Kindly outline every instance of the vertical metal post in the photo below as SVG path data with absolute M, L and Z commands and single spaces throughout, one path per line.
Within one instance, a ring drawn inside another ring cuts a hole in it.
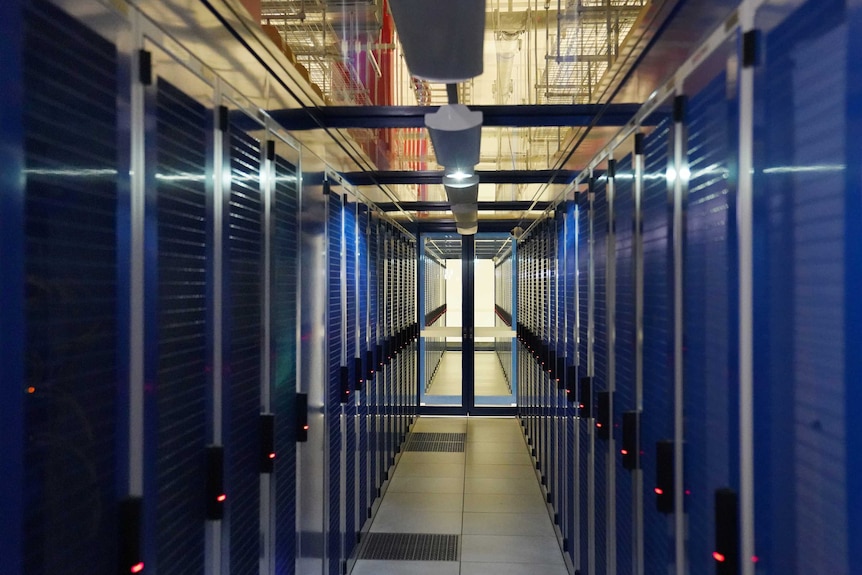
M 144 397 L 145 375 L 144 369 L 145 349 L 145 266 L 146 256 L 145 233 L 146 189 L 145 168 L 145 86 L 139 81 L 140 57 L 145 44 L 141 26 L 140 15 L 135 11 L 131 11 L 133 33 L 132 67 L 135 71 L 131 79 L 131 104 L 130 108 L 131 126 L 130 236 L 129 333 L 129 473 L 128 496 L 143 497 L 144 455 Z
M 753 300 L 753 232 L 753 169 L 754 75 L 754 61 L 747 61 L 739 71 L 739 166 L 736 215 L 737 223 L 739 267 L 739 371 L 740 509 L 741 561 L 743 575 L 755 575 L 755 564 L 750 560 L 755 554 L 754 434 L 753 395 Z M 740 20 L 742 33 L 753 33 L 755 25 L 755 7 L 750 3 L 744 2 L 740 7 Z
M 684 293 L 683 259 L 684 253 L 684 196 L 686 192 L 687 176 L 687 167 L 685 145 L 685 96 L 677 95 L 674 104 L 674 113 L 672 186 L 673 286 L 673 295 L 674 341 L 673 346 L 674 368 L 674 512 L 675 534 L 675 562 L 677 575 L 687 574 L 686 544 L 686 517 L 684 511 L 684 403 L 683 344 L 684 330 L 683 311 Z
M 592 380 L 595 375 L 595 355 L 594 351 L 595 341 L 595 239 L 594 216 L 595 211 L 594 176 L 591 169 L 589 196 L 589 223 L 588 278 L 588 322 L 587 345 L 587 369 L 588 375 Z M 587 471 L 588 531 L 588 555 L 589 575 L 596 575 L 595 562 L 595 430 L 594 426 L 588 426 L 589 440 L 588 467 Z
M 263 263 L 261 321 L 262 330 L 261 347 L 261 411 L 269 414 L 272 410 L 271 392 L 272 388 L 272 326 L 271 322 L 272 308 L 273 276 L 272 269 L 274 226 L 273 208 L 274 204 L 276 170 L 274 148 L 276 140 L 270 140 L 271 133 L 268 126 L 262 154 L 260 181 L 263 204 L 262 226 L 263 242 Z M 275 484 L 272 474 L 262 473 L 260 477 L 260 530 L 261 534 L 260 575 L 274 574 L 274 551 L 275 519 L 274 515 L 275 493 Z
M 466 235 L 461 237 L 462 245 L 462 350 L 462 380 L 463 384 L 462 391 L 462 399 L 464 407 L 470 412 L 474 406 L 475 389 L 474 391 L 475 377 L 474 350 L 475 344 L 474 333 L 475 317 L 474 282 L 475 235 Z
M 609 573 L 616 573 L 616 450 L 613 430 L 614 396 L 616 380 L 616 355 L 615 351 L 616 333 L 615 329 L 616 307 L 616 259 L 615 210 L 615 162 L 612 151 L 608 160 L 607 198 L 608 208 L 608 219 L 606 261 L 606 321 L 608 356 L 608 374 L 609 408 L 611 429 L 608 442 L 608 454 L 606 466 L 608 480 L 607 515 L 607 568 Z
M 580 277 L 579 269 L 580 261 L 579 257 L 580 245 L 580 207 L 577 199 L 580 192 L 575 192 L 573 227 L 573 243 L 572 247 L 574 259 L 573 270 L 573 285 L 570 289 L 574 289 L 574 314 L 575 320 L 573 328 L 574 346 L 574 355 L 572 359 L 576 367 L 580 367 L 580 324 L 581 320 L 580 313 Z M 579 480 L 579 473 L 581 456 L 580 445 L 580 418 L 576 418 L 574 424 L 574 437 L 572 438 L 574 450 L 570 479 L 574 481 L 573 498 L 573 528 L 572 538 L 574 565 L 581 566 L 581 549 L 580 540 L 582 535 L 580 531 L 580 491 L 582 487 Z M 570 389 L 578 389 L 578 387 L 569 386 Z M 575 406 L 578 399 L 575 395 Z M 580 373 L 577 368 L 574 373 Z
M 520 290 L 519 283 L 519 266 L 520 256 L 518 250 L 518 244 L 517 240 L 513 238 L 511 242 L 511 286 L 510 293 L 511 317 L 512 329 L 516 328 L 519 316 L 518 313 L 519 297 L 516 297 Z M 519 386 L 518 369 L 518 340 L 515 338 L 511 338 L 511 348 L 512 352 L 511 357 L 511 383 L 513 398 L 518 403 L 518 390 Z
M 634 308 L 635 322 L 634 360 L 635 397 L 635 408 L 638 413 L 643 412 L 643 349 L 644 275 L 643 232 L 643 216 L 642 209 L 645 160 L 643 146 L 643 134 L 637 133 L 635 137 L 634 162 L 634 183 L 633 257 L 635 296 Z M 644 511 L 643 472 L 640 466 L 633 471 L 633 521 L 634 551 L 632 559 L 633 564 L 632 573 L 636 575 L 644 575 L 644 550 L 643 515 Z M 637 448 L 642 449 L 640 435 L 636 439 Z
M 225 247 L 224 226 L 227 215 L 226 203 L 229 202 L 230 184 L 229 163 L 225 162 L 226 146 L 226 126 L 222 125 L 221 111 L 222 101 L 221 83 L 217 77 L 214 88 L 214 104 L 213 157 L 212 192 L 213 209 L 212 236 L 213 245 L 212 258 L 212 299 L 212 422 L 211 443 L 218 445 L 222 445 L 223 409 L 223 355 L 224 351 L 223 338 L 224 323 L 223 318 L 224 294 L 224 251 Z M 206 571 L 215 575 L 220 575 L 222 568 L 222 521 L 207 521 L 205 529 L 205 557 Z
M 4 460 L 0 470 L 0 485 L 4 485 L 4 494 L 0 499 L 0 551 L 6 569 L 13 573 L 23 573 L 24 474 L 25 414 L 23 394 L 26 378 L 24 333 L 26 328 L 25 305 L 26 300 L 25 219 L 26 181 L 24 177 L 25 164 L 24 99 L 27 95 L 22 88 L 24 69 L 24 19 L 23 0 L 0 2 L 0 57 L 4 64 L 4 73 L 0 79 L 0 190 L 0 251 L 3 255 L 0 277 L 0 299 L 3 303 L 3 310 L 0 314 L 0 451 Z

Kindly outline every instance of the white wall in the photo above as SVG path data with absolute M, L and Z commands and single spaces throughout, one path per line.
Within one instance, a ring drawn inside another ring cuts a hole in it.
M 474 280 L 475 322 L 475 327 L 495 327 L 495 310 L 494 291 L 495 287 L 494 274 L 494 264 L 492 260 L 476 260 Z M 462 326 L 463 305 L 462 300 L 462 260 L 446 260 L 446 299 L 447 303 L 446 326 Z M 493 342 L 495 338 L 477 338 L 476 341 Z M 461 337 L 449 337 L 447 341 L 461 341 Z

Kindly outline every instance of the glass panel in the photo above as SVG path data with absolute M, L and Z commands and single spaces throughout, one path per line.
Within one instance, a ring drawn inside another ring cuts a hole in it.
M 462 361 L 461 342 L 462 304 L 461 287 L 462 283 L 461 240 L 459 234 L 437 234 L 422 237 L 423 257 L 422 265 L 424 293 L 423 301 L 424 327 L 421 334 L 422 355 L 420 404 L 430 406 L 462 406 Z
M 512 323 L 513 300 L 512 295 L 512 251 L 514 244 L 513 238 L 507 234 L 478 234 L 475 239 L 474 282 L 475 322 L 474 385 L 476 406 L 516 406 L 512 350 L 514 338 Z

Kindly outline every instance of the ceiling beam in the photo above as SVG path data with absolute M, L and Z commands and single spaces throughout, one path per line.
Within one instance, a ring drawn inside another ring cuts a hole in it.
M 623 126 L 641 109 L 641 104 L 607 104 L 501 105 L 471 105 L 470 110 L 483 112 L 483 127 L 536 127 L 547 126 L 570 127 L 605 126 Z M 425 128 L 425 115 L 437 111 L 439 106 L 325 106 L 314 108 L 272 110 L 267 113 L 285 129 L 295 131 L 328 128 Z M 244 114 L 236 113 L 236 121 L 242 121 Z
M 480 183 L 493 184 L 569 184 L 578 176 L 579 172 L 570 170 L 477 170 L 475 174 L 479 175 Z M 390 171 L 348 172 L 340 174 L 346 181 L 356 186 L 412 184 L 441 184 L 445 172 L 436 170 L 432 171 L 403 170 L 405 171 Z
M 481 201 L 477 203 L 479 211 L 496 211 L 513 212 L 533 210 L 543 211 L 550 206 L 550 202 L 516 201 Z M 405 210 L 406 211 L 427 212 L 451 210 L 450 202 L 408 201 L 408 202 L 388 203 L 377 203 L 376 206 L 381 210 L 385 212 Z

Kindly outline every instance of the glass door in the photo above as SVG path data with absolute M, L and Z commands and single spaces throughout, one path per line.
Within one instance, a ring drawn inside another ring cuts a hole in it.
M 420 407 L 446 408 L 442 411 L 466 412 L 463 388 L 463 292 L 462 240 L 459 234 L 432 234 L 421 237 L 422 254 L 420 259 L 422 276 L 420 280 L 421 291 L 419 300 L 423 308 L 420 312 L 423 322 L 420 338 L 420 382 L 419 399 Z
M 473 404 L 474 408 L 515 407 L 517 395 L 513 349 L 515 334 L 513 323 L 515 304 L 512 287 L 513 280 L 515 240 L 508 234 L 480 234 L 474 236 L 473 273 L 474 346 L 473 357 Z
M 513 292 L 514 242 L 508 234 L 461 236 L 457 234 L 428 234 L 421 237 L 420 313 L 423 320 L 420 342 L 420 410 L 425 413 L 452 413 L 469 414 L 511 412 L 516 405 L 515 358 L 512 353 L 515 332 L 512 326 L 515 307 Z

